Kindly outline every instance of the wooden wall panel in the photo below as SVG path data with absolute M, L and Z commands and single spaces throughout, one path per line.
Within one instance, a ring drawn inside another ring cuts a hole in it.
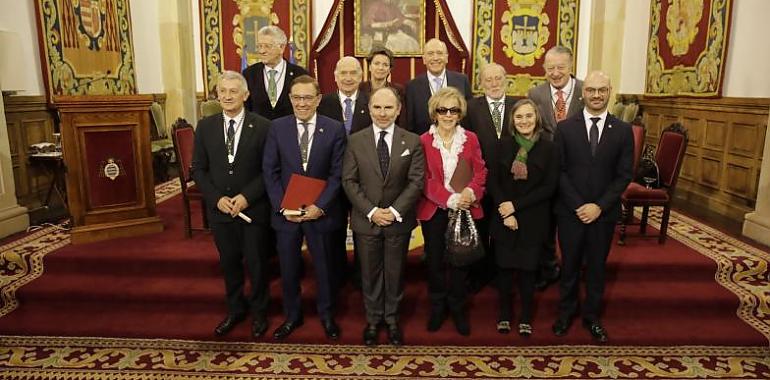
M 762 167 L 762 159 L 770 102 L 768 98 L 731 98 L 709 99 L 679 98 L 647 98 L 636 95 L 623 95 L 638 99 L 642 109 L 643 120 L 647 128 L 646 142 L 656 145 L 662 129 L 675 122 L 682 123 L 688 131 L 689 143 L 675 197 L 702 207 L 707 207 L 716 212 L 737 221 L 743 222 L 744 214 L 753 210 L 755 206 L 759 177 Z

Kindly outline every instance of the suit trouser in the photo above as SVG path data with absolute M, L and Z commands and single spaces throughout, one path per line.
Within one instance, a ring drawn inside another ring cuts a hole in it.
M 243 315 L 250 311 L 253 317 L 265 317 L 269 298 L 269 292 L 265 269 L 267 260 L 266 255 L 265 243 L 268 227 L 260 225 L 256 223 L 250 224 L 237 220 L 227 223 L 210 223 L 220 258 L 220 266 L 224 276 L 226 296 L 229 315 Z M 251 286 L 251 292 L 248 297 L 244 297 L 243 292 L 245 280 L 244 269 L 244 262 L 249 275 Z
M 539 257 L 538 272 L 537 274 L 538 278 L 549 279 L 554 277 L 558 268 L 556 253 L 557 225 L 557 215 L 553 214 L 550 219 L 548 234 L 545 239 L 543 244 L 543 248 Z
M 562 272 L 560 287 L 559 317 L 565 319 L 575 315 L 578 307 L 579 283 L 582 264 L 585 263 L 586 298 L 582 308 L 582 318 L 591 321 L 598 321 L 601 312 L 602 300 L 605 284 L 605 267 L 615 228 L 615 223 L 599 222 L 584 224 L 574 216 L 566 217 L 560 216 L 558 230 L 559 242 L 562 253 Z
M 411 234 L 386 235 L 367 235 L 356 233 L 355 237 L 359 251 L 359 256 L 361 264 L 362 288 L 368 324 L 376 325 L 383 321 L 389 325 L 397 324 L 399 319 L 399 306 L 404 294 L 404 267 L 408 251 L 409 241 Z
M 482 285 L 495 280 L 498 268 L 495 262 L 495 255 L 494 251 L 495 247 L 494 242 L 490 233 L 490 224 L 491 216 L 498 215 L 497 207 L 489 196 L 482 199 L 482 206 L 486 217 L 476 221 L 476 226 L 486 254 L 479 260 L 471 265 L 469 269 L 470 282 L 475 282 Z
M 301 280 L 302 254 L 301 249 L 303 236 L 306 240 L 313 263 L 316 282 L 317 294 L 316 300 L 318 315 L 322 321 L 331 319 L 333 315 L 334 289 L 331 270 L 332 264 L 331 253 L 334 243 L 329 233 L 311 231 L 307 225 L 300 224 L 299 228 L 295 231 L 276 231 L 277 244 L 280 266 L 284 313 L 287 321 L 300 321 L 303 317 L 301 306 Z
M 534 305 L 535 279 L 535 272 L 520 269 L 498 268 L 498 275 L 497 279 L 499 302 L 500 306 L 499 315 L 499 321 L 511 321 L 513 316 L 512 310 L 514 274 L 515 273 L 519 296 L 521 301 L 521 308 L 519 320 L 520 323 L 531 323 L 533 315 Z
M 448 211 L 438 208 L 432 218 L 421 222 L 425 245 L 426 262 L 428 269 L 428 288 L 432 309 L 436 311 L 445 311 L 447 306 L 454 312 L 460 312 L 464 309 L 467 293 L 465 281 L 468 274 L 469 267 L 456 267 L 448 264 L 445 259 L 446 251 L 445 235 L 448 224 Z

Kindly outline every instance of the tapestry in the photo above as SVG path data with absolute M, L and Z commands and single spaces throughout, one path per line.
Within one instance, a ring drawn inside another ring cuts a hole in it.
M 647 54 L 647 64 L 645 96 L 670 96 L 713 97 L 721 95 L 731 18 L 732 0 L 653 0 L 651 4 L 650 30 Z
M 573 52 L 573 68 L 577 60 L 577 47 L 579 0 L 509 0 L 505 1 L 483 0 L 474 0 L 474 29 L 473 40 L 472 85 L 474 93 L 483 93 L 479 77 L 481 68 L 487 63 L 494 62 L 500 64 L 506 69 L 508 80 L 507 94 L 511 96 L 524 97 L 531 88 L 545 82 L 545 71 L 543 67 L 545 54 L 550 48 L 558 45 L 570 48 Z
M 39 44 L 41 52 L 44 78 L 48 99 L 52 102 L 55 95 L 111 95 L 134 94 L 136 90 L 132 37 L 128 0 L 37 0 L 36 5 Z
M 256 51 L 256 32 L 264 26 L 276 25 L 286 33 L 288 40 L 285 59 L 307 68 L 311 33 L 310 24 L 311 1 L 307 0 L 278 1 L 272 0 L 200 0 L 201 38 L 204 72 L 204 90 L 207 97 L 211 92 L 221 71 L 228 70 L 240 72 L 248 66 L 258 62 Z
M 357 56 L 362 62 L 364 79 L 368 77 L 368 66 L 365 59 L 372 44 L 383 44 L 394 52 L 395 58 L 390 81 L 403 84 L 426 71 L 422 58 L 422 50 L 425 41 L 435 37 L 445 42 L 449 53 L 447 69 L 467 74 L 469 52 L 464 43 L 445 0 L 420 1 L 358 0 L 335 0 L 330 12 L 318 36 L 312 46 L 309 71 L 318 79 L 323 93 L 336 89 L 332 70 L 341 56 Z M 369 25 L 362 25 L 362 20 L 377 20 Z M 377 17 L 370 15 L 373 9 L 377 9 Z

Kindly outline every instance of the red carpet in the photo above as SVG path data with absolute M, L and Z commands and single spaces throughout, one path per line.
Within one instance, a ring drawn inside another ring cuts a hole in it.
M 44 275 L 17 290 L 19 308 L 0 318 L 0 335 L 80 336 L 214 340 L 212 330 L 225 313 L 216 252 L 209 234 L 197 232 L 191 240 L 183 239 L 180 200 L 176 197 L 158 205 L 158 211 L 167 228 L 163 233 L 78 246 L 68 245 L 46 255 Z M 673 239 L 660 247 L 654 239 L 630 239 L 627 247 L 614 246 L 610 257 L 604 321 L 612 345 L 708 345 L 767 346 L 768 338 L 737 316 L 739 298 L 715 282 L 716 262 Z M 557 338 L 549 330 L 555 316 L 558 289 L 553 287 L 538 295 L 533 337 L 525 340 L 514 334 L 504 336 L 495 332 L 497 295 L 489 286 L 470 300 L 472 335 L 466 338 L 457 334 L 450 319 L 437 334 L 425 332 L 428 306 L 426 286 L 421 277 L 424 271 L 417 252 L 412 252 L 407 271 L 407 286 L 402 319 L 407 345 L 471 345 L 475 346 L 534 345 L 574 345 L 593 344 L 588 333 L 576 322 L 567 337 Z M 360 344 L 364 320 L 361 293 L 348 287 L 339 298 L 338 322 L 342 329 L 341 344 Z M 287 343 L 327 343 L 315 313 L 313 294 L 312 265 L 308 265 L 304 288 L 305 325 L 288 338 Z M 282 322 L 278 277 L 271 282 L 270 332 Z M 250 341 L 248 323 L 244 323 L 223 340 L 232 341 Z

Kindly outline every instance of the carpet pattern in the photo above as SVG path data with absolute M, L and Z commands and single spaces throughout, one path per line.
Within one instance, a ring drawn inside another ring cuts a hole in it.
M 670 217 L 669 236 L 716 262 L 718 268 L 715 274 L 715 279 L 720 285 L 729 290 L 737 296 L 740 302 L 737 314 L 740 318 L 770 340 L 770 269 L 768 265 L 770 261 L 770 254 L 710 227 L 678 213 L 672 212 Z M 659 228 L 661 209 L 650 209 L 652 227 Z
M 70 244 L 70 235 L 66 226 L 70 221 L 65 220 L 58 224 L 48 226 L 0 247 L 0 317 L 7 315 L 18 307 L 18 301 L 16 297 L 16 291 L 26 284 L 40 277 L 43 273 L 43 258 L 48 254 L 60 248 Z M 156 186 L 155 191 L 156 203 L 160 203 L 173 197 L 181 192 L 179 181 L 175 179 Z
M 301 345 L 250 343 L 217 343 L 174 340 L 110 339 L 35 337 L 1 337 L 0 342 L 0 374 L 3 378 L 30 379 L 228 379 L 238 375 L 268 379 L 348 379 L 352 378 L 375 379 L 395 378 L 410 379 L 437 378 L 520 378 L 605 379 L 672 378 L 709 379 L 770 378 L 770 350 L 766 347 L 716 347 L 694 346 L 672 347 L 637 347 L 557 346 L 535 347 L 432 347 L 422 346 L 369 348 L 351 345 Z

